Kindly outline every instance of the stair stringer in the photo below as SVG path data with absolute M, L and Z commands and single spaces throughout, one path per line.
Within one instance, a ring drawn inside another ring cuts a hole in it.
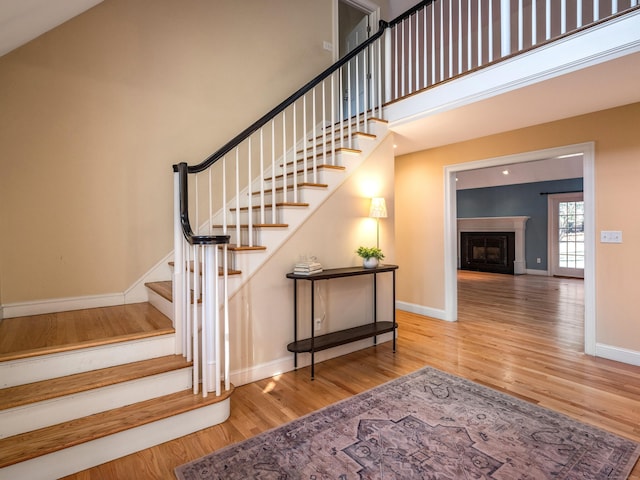
M 321 182 L 327 184 L 327 188 L 305 188 L 300 202 L 308 203 L 308 206 L 279 207 L 276 220 L 280 223 L 286 223 L 288 227 L 273 229 L 261 229 L 259 235 L 259 245 L 266 248 L 262 250 L 249 250 L 229 253 L 229 267 L 242 271 L 239 275 L 229 276 L 228 293 L 230 299 L 236 294 L 269 259 L 313 214 L 349 177 L 377 148 L 391 133 L 387 126 L 387 121 L 376 119 L 369 119 L 369 130 L 375 137 L 363 139 L 358 144 L 359 154 L 342 155 L 343 170 L 325 170 L 321 172 Z M 149 301 L 158 309 L 174 321 L 172 303 L 157 295 L 150 295 Z M 227 233 L 233 235 L 235 229 L 233 225 L 229 225 Z M 241 197 L 246 197 L 248 189 L 240 193 Z M 227 206 L 235 206 L 235 200 L 231 200 Z M 218 212 L 214 218 L 219 217 Z
M 308 207 L 280 207 L 278 222 L 287 224 L 288 228 L 276 229 L 261 229 L 260 234 L 260 245 L 267 248 L 263 250 L 234 252 L 233 267 L 242 272 L 229 286 L 229 298 L 233 297 L 251 278 L 255 273 L 313 214 L 349 177 L 376 149 L 386 138 L 391 133 L 383 121 L 368 120 L 374 125 L 375 139 L 360 144 L 361 153 L 357 155 L 351 155 L 343 157 L 344 170 L 328 171 L 322 171 L 322 182 L 329 186 L 325 189 L 305 189 L 303 202 L 309 203 Z

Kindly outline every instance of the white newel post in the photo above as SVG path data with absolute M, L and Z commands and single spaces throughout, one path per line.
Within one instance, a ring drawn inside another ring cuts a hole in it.
M 500 9 L 500 18 L 501 52 L 501 56 L 504 57 L 511 53 L 511 23 L 510 0 L 501 0 Z
M 184 240 L 180 218 L 180 181 L 178 172 L 174 172 L 174 264 L 172 288 L 173 302 L 173 319 L 175 331 L 175 354 L 182 354 L 184 350 L 183 346 L 186 335 L 183 328 L 185 303 L 183 297 L 185 276 L 184 249 Z
M 215 315 L 217 308 L 217 301 L 216 297 L 217 289 L 217 280 L 213 275 L 215 252 L 217 246 L 205 246 L 204 258 L 203 279 L 204 282 L 203 295 L 202 341 L 203 343 L 202 349 L 203 365 L 203 396 L 207 396 L 208 392 L 214 391 L 216 379 L 215 370 L 215 357 L 216 353 L 215 340 Z

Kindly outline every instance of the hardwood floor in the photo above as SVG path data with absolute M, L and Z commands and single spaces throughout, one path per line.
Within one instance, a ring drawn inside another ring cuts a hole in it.
M 238 387 L 233 395 L 230 420 L 222 424 L 67 477 L 74 480 L 139 479 L 174 479 L 174 467 L 232 443 L 237 442 L 427 365 L 467 378 L 640 442 L 640 368 L 583 354 L 583 285 L 581 280 L 528 276 L 516 276 L 462 272 L 459 276 L 459 321 L 451 323 L 398 311 L 399 335 L 397 353 L 392 353 L 390 344 L 379 345 L 316 365 L 316 380 L 310 381 L 308 368 Z M 640 464 L 635 466 L 631 479 L 640 480 Z

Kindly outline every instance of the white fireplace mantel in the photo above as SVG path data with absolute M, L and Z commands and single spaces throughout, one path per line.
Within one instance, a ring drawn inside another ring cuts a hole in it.
M 526 222 L 531 217 L 525 216 L 509 216 L 507 217 L 484 217 L 462 218 L 457 218 L 458 236 L 458 259 L 460 259 L 460 232 L 515 232 L 515 249 L 514 274 L 522 274 L 526 273 L 525 247 L 525 236 Z

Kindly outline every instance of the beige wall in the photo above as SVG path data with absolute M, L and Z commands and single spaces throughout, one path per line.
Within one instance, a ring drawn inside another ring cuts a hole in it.
M 444 232 L 444 166 L 555 147 L 586 142 L 595 142 L 595 229 L 598 235 L 601 230 L 623 230 L 623 244 L 602 244 L 596 238 L 596 342 L 605 345 L 640 351 L 640 317 L 637 312 L 637 273 L 640 268 L 640 259 L 637 254 L 640 243 L 640 223 L 634 209 L 640 201 L 640 139 L 636 129 L 640 121 L 640 103 L 613 109 L 402 156 L 396 159 L 396 249 L 399 266 L 398 300 L 422 306 L 440 309 L 444 308 Z
M 388 218 L 380 220 L 380 247 L 385 255 L 384 263 L 396 264 L 396 255 L 394 229 L 395 224 L 393 147 L 392 136 L 388 136 L 361 166 L 346 180 L 269 260 L 230 301 L 232 323 L 230 336 L 234 355 L 231 359 L 232 381 L 236 384 L 243 384 L 251 378 L 264 378 L 292 368 L 293 356 L 286 351 L 287 344 L 293 341 L 293 281 L 285 278 L 302 256 L 313 255 L 326 268 L 362 265 L 362 260 L 354 253 L 358 246 L 376 246 L 376 225 L 374 220 L 368 217 L 371 196 L 382 196 L 386 199 Z M 372 321 L 372 277 L 365 276 L 317 282 L 316 316 L 325 316 L 321 333 L 359 325 Z M 379 294 L 378 305 L 380 320 L 389 320 L 392 313 L 391 274 L 379 274 Z M 300 338 L 306 338 L 310 332 L 309 284 L 300 281 Z M 315 357 L 318 362 L 327 355 L 335 355 L 334 351 L 321 352 Z M 300 365 L 308 363 L 310 355 L 300 355 Z M 252 373 L 253 368 L 264 368 L 260 373 Z M 372 343 L 364 340 L 367 346 Z
M 328 0 L 187 0 L 108 0 L 0 59 L 0 304 L 46 299 L 122 292 L 172 250 L 172 164 L 182 161 L 199 162 L 331 63 L 331 54 L 322 49 L 322 42 L 332 39 L 332 2 Z

